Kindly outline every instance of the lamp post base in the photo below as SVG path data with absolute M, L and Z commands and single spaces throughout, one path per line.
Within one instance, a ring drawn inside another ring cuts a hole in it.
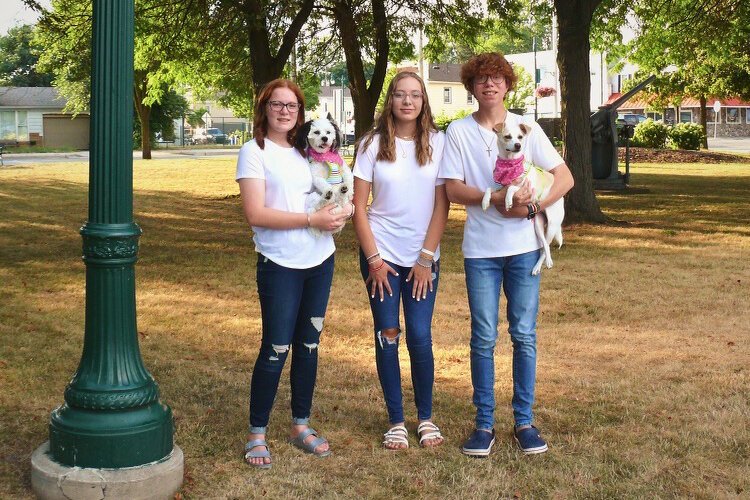
M 38 498 L 44 500 L 97 500 L 106 498 L 126 498 L 130 500 L 172 499 L 183 483 L 184 458 L 182 450 L 177 446 L 163 460 L 135 467 L 116 469 L 102 469 L 71 467 L 64 466 L 51 459 L 49 442 L 45 442 L 32 453 L 31 462 L 32 468 L 31 477 L 32 489 Z

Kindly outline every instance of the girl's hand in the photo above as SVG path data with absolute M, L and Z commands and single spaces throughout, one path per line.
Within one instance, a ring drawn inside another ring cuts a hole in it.
M 379 291 L 380 299 L 381 303 L 384 299 L 384 289 L 389 293 L 387 294 L 392 295 L 392 290 L 388 278 L 388 274 L 399 276 L 397 272 L 381 259 L 379 259 L 369 265 L 369 275 L 365 283 L 371 287 L 371 298 L 375 298 L 376 290 Z M 373 267 L 378 270 L 373 271 Z
M 406 280 L 408 282 L 413 279 L 412 292 L 412 297 L 418 301 L 421 299 L 426 299 L 428 291 L 433 292 L 432 267 L 427 268 L 416 263 L 412 268 Z
M 348 216 L 348 212 L 345 212 L 337 207 L 337 205 L 332 203 L 309 215 L 310 226 L 323 231 L 332 232 L 343 226 Z

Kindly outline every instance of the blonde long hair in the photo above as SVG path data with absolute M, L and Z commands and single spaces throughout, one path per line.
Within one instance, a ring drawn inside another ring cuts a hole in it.
M 375 136 L 379 134 L 379 148 L 376 160 L 395 162 L 396 158 L 395 131 L 395 121 L 393 115 L 393 93 L 397 83 L 406 78 L 413 78 L 419 82 L 423 96 L 421 110 L 416 120 L 416 131 L 414 139 L 416 150 L 417 162 L 421 167 L 432 161 L 432 148 L 430 144 L 430 134 L 437 131 L 429 104 L 425 86 L 423 81 L 416 73 L 409 71 L 404 71 L 396 74 L 389 84 L 386 94 L 384 108 L 378 119 L 374 128 L 363 136 L 360 141 L 363 150 L 370 146 Z

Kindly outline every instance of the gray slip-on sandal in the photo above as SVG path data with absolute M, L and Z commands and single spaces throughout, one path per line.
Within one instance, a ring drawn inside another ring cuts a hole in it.
M 244 458 L 247 465 L 261 469 L 269 469 L 272 467 L 272 463 L 265 463 L 261 462 L 260 464 L 249 462 L 248 459 L 255 458 L 271 458 L 271 454 L 267 443 L 265 439 L 256 439 L 248 442 L 245 446 L 245 453 Z M 266 450 L 252 450 L 254 447 L 264 446 Z
M 321 445 L 328 442 L 325 438 L 319 437 L 317 432 L 310 427 L 308 427 L 293 438 L 289 438 L 288 442 L 294 446 L 302 450 L 307 453 L 309 453 L 321 458 L 329 456 L 332 453 L 330 449 L 320 452 L 316 452 L 315 449 Z M 305 442 L 305 438 L 313 434 L 316 438 L 309 442 Z

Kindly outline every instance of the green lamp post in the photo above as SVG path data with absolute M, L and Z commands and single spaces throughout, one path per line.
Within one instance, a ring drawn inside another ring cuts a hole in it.
M 52 412 L 50 423 L 50 457 L 57 463 L 70 467 L 110 469 L 133 467 L 160 461 L 173 451 L 173 423 L 171 409 L 160 402 L 158 386 L 143 364 L 137 339 L 134 271 L 141 228 L 133 222 L 132 149 L 134 15 L 134 0 L 93 0 L 93 17 L 89 208 L 87 221 L 81 229 L 83 240 L 83 257 L 86 267 L 86 305 L 84 346 L 79 366 L 64 393 L 65 402 Z

